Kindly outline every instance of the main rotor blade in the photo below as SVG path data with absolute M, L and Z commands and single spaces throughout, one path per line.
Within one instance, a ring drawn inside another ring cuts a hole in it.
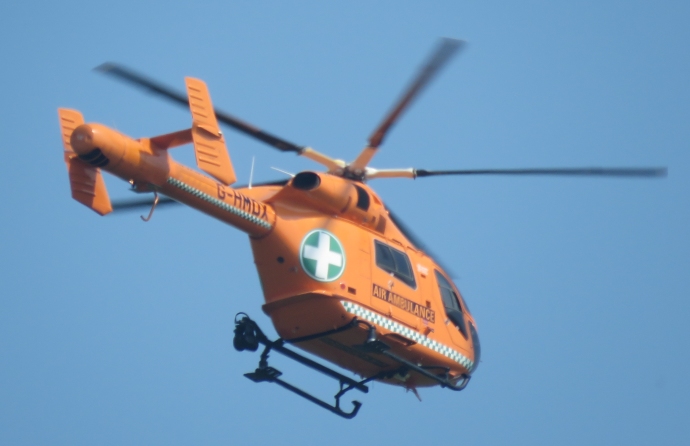
M 440 42 L 428 60 L 423 66 L 416 77 L 395 105 L 389 112 L 381 123 L 372 134 L 369 139 L 369 147 L 378 148 L 389 130 L 394 124 L 402 113 L 411 103 L 415 98 L 432 79 L 458 49 L 464 45 L 464 41 L 448 38 L 444 38 Z
M 95 68 L 95 70 L 140 87 L 150 92 L 171 100 L 187 108 L 189 107 L 187 95 L 146 77 L 120 65 L 112 63 L 105 63 Z M 214 107 L 217 120 L 249 136 L 259 140 L 284 152 L 292 152 L 301 153 L 305 148 L 275 136 L 238 119 Z
M 429 84 L 433 77 L 445 64 L 456 51 L 465 43 L 457 39 L 444 38 L 439 43 L 429 59 L 422 67 L 417 75 L 394 106 L 385 117 L 369 138 L 368 144 L 347 168 L 353 178 L 364 178 L 365 170 L 389 131 L 404 111 L 420 93 L 425 86 Z
M 579 176 L 618 177 L 665 177 L 667 173 L 667 167 L 645 168 L 601 168 L 597 167 L 579 168 L 540 168 L 518 169 L 481 169 L 459 170 L 430 170 L 409 168 L 405 169 L 377 169 L 366 167 L 365 180 L 381 178 L 412 178 L 445 175 L 504 175 Z
M 667 167 L 641 168 L 612 168 L 588 167 L 586 168 L 538 168 L 516 169 L 482 169 L 460 170 L 435 170 L 415 169 L 413 172 L 414 177 L 422 177 L 442 175 L 542 175 L 565 176 L 585 176 L 608 177 L 667 177 Z

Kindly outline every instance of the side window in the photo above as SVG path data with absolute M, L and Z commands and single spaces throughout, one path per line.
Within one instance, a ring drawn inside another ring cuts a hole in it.
M 409 259 L 405 253 L 376 240 L 375 241 L 376 263 L 378 267 L 392 274 L 412 288 L 416 288 L 416 283 Z
M 457 327 L 465 339 L 468 337 L 467 328 L 462 306 L 460 304 L 460 300 L 449 281 L 436 269 L 435 273 L 439 287 L 439 289 L 448 319 Z

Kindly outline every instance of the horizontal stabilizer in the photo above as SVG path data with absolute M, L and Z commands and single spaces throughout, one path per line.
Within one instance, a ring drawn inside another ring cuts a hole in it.
M 192 133 L 192 129 L 187 129 L 180 131 L 176 132 L 158 136 L 150 138 L 150 142 L 154 144 L 157 147 L 163 149 L 167 149 L 187 144 L 193 142 Z
M 70 143 L 70 138 L 75 128 L 84 123 L 83 117 L 78 111 L 66 109 L 58 109 L 64 149 L 64 158 L 68 171 L 72 196 L 75 200 L 90 208 L 102 216 L 112 211 L 112 207 L 100 169 L 89 165 L 77 158 L 77 154 L 73 150 Z
M 207 87 L 203 81 L 189 77 L 185 78 L 190 108 L 193 118 L 192 135 L 197 163 L 198 167 L 221 182 L 227 185 L 233 184 L 237 179 L 227 150 L 222 132 L 220 131 Z

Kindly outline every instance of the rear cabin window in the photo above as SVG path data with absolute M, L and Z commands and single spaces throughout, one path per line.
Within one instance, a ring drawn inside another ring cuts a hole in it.
M 462 306 L 461 306 L 459 297 L 455 292 L 451 284 L 440 272 L 436 270 L 435 273 L 445 310 L 449 320 L 454 323 L 465 339 L 467 339 L 468 333 Z
M 390 273 L 412 288 L 416 288 L 416 284 L 414 276 L 408 256 L 403 252 L 387 245 L 375 239 L 376 263 L 378 267 Z

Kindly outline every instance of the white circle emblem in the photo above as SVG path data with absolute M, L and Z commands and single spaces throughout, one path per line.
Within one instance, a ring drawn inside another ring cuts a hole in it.
M 300 262 L 303 269 L 309 276 L 315 280 L 322 282 L 330 282 L 340 277 L 344 271 L 345 267 L 345 251 L 341 243 L 334 235 L 327 231 L 319 229 L 309 232 L 304 238 L 300 247 Z

